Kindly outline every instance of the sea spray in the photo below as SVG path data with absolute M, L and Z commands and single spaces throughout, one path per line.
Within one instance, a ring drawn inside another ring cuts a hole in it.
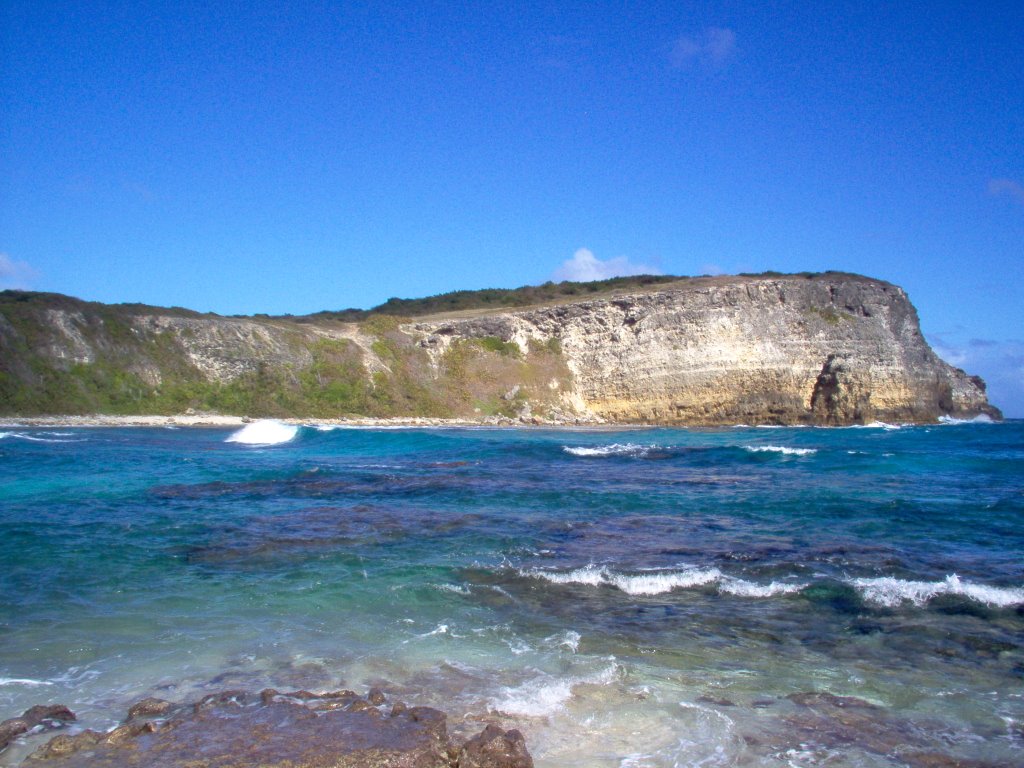
M 282 444 L 294 440 L 299 430 L 298 426 L 285 424 L 274 420 L 260 420 L 246 425 L 226 438 L 225 442 L 262 446 Z
M 921 606 L 939 595 L 949 595 L 962 597 L 991 606 L 1004 608 L 1024 604 L 1024 587 L 998 587 L 962 581 L 955 573 L 939 581 L 917 581 L 888 577 L 852 579 L 851 584 L 863 594 L 866 600 L 887 607 L 896 607 L 906 602 Z

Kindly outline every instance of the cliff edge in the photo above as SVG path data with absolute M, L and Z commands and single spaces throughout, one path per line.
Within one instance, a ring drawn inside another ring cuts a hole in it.
M 372 312 L 360 322 L 342 322 L 323 315 L 304 318 L 231 318 L 135 305 L 101 305 L 60 296 L 7 291 L 0 295 L 0 413 L 25 415 L 47 413 L 172 413 L 194 408 L 255 416 L 340 417 L 352 415 L 458 417 L 487 420 L 685 424 L 851 424 L 875 421 L 926 422 L 942 417 L 1001 416 L 987 400 L 983 381 L 941 361 L 922 336 L 916 312 L 901 287 L 857 275 L 825 274 L 694 278 L 632 286 L 532 306 L 469 310 L 411 318 Z

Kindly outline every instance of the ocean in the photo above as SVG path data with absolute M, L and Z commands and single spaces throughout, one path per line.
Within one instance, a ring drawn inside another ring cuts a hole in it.
M 0 428 L 0 720 L 39 703 L 64 703 L 78 714 L 77 728 L 111 728 L 143 696 L 188 702 L 224 689 L 384 690 L 391 699 L 441 708 L 453 733 L 476 733 L 486 718 L 522 730 L 538 767 L 794 766 L 945 766 L 968 758 L 993 765 L 1024 766 L 1024 421 L 850 428 L 602 429 L 342 428 L 257 423 L 235 430 L 211 428 Z M 38 741 L 0 753 L 0 765 L 16 765 Z

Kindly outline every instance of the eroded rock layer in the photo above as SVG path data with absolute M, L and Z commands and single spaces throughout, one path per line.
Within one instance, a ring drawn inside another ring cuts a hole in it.
M 178 413 L 190 408 L 240 415 L 315 418 L 355 416 L 465 418 L 481 421 L 559 422 L 594 421 L 703 425 L 747 423 L 842 425 L 875 421 L 926 422 L 942 417 L 1000 416 L 987 400 L 983 381 L 939 360 L 921 334 L 916 311 L 901 288 L 875 279 L 827 272 L 819 275 L 692 278 L 594 294 L 592 298 L 515 309 L 477 310 L 414 319 L 375 314 L 360 322 L 341 322 L 327 318 L 230 318 L 134 305 L 101 305 L 58 296 L 4 291 L 0 296 L 0 413 L 27 415 L 50 413 Z
M 648 292 L 485 316 L 415 325 L 432 346 L 464 337 L 493 336 L 514 340 L 523 347 L 557 338 L 574 380 L 570 401 L 610 421 L 696 424 L 777 423 L 853 424 L 874 421 L 929 421 L 945 414 L 957 416 L 999 415 L 986 399 L 984 382 L 940 360 L 921 335 L 916 311 L 900 287 L 868 278 L 823 275 L 808 277 L 698 279 Z

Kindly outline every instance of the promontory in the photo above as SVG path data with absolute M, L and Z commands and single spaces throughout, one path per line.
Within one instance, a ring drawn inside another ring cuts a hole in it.
M 303 316 L 225 316 L 132 304 L 104 305 L 55 294 L 9 291 L 0 292 L 0 411 L 1 415 L 227 413 L 253 417 L 340 418 L 357 416 L 455 418 L 488 423 L 623 423 L 680 425 L 793 424 L 843 425 L 874 422 L 929 422 L 946 415 L 958 418 L 1001 415 L 987 400 L 983 381 L 940 360 L 922 335 L 916 311 L 902 288 L 867 276 L 831 273 L 687 278 L 645 277 L 450 294 L 418 300 L 392 300 L 372 310 L 350 310 Z

